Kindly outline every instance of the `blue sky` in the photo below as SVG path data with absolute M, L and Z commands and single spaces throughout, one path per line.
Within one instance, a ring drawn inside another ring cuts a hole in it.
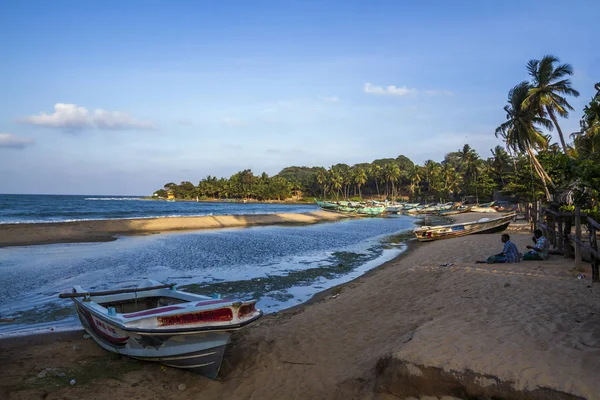
M 573 85 L 582 95 L 570 101 L 576 111 L 560 124 L 565 132 L 576 131 L 583 107 L 592 96 L 594 82 L 600 81 L 600 55 L 594 42 L 596 22 L 600 9 L 599 1 L 439 1 L 417 2 L 391 1 L 230 1 L 212 2 L 172 1 L 29 1 L 7 0 L 0 3 L 0 179 L 0 193 L 37 193 L 146 195 L 168 182 L 187 180 L 196 183 L 206 175 L 228 176 L 244 168 L 273 175 L 288 165 L 327 166 L 340 162 L 351 164 L 404 154 L 419 163 L 429 159 L 439 160 L 468 142 L 485 157 L 500 141 L 492 134 L 505 117 L 503 110 L 509 88 L 527 78 L 525 63 L 549 53 L 574 66 Z

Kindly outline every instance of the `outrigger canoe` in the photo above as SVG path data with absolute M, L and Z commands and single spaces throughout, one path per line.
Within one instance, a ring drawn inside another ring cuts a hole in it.
M 140 360 L 159 362 L 168 366 L 189 370 L 215 379 L 220 368 L 225 348 L 229 342 L 231 333 L 255 321 L 263 315 L 255 306 L 256 301 L 237 301 L 218 299 L 177 290 L 175 284 L 163 285 L 156 285 L 160 282 L 148 280 L 138 288 L 98 292 L 89 292 L 78 286 L 74 287 L 72 293 L 61 293 L 60 298 L 72 298 L 82 325 L 89 335 L 104 349 Z
M 500 232 L 505 230 L 513 218 L 515 217 L 516 213 L 510 213 L 497 218 L 483 218 L 477 221 L 449 225 L 433 226 L 423 226 L 415 229 L 414 233 L 417 239 L 422 242 L 463 236 L 471 234 Z

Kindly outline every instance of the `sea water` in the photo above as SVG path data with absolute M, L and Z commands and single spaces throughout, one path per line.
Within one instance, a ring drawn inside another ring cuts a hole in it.
M 307 300 L 319 291 L 350 280 L 400 254 L 406 248 L 404 242 L 415 221 L 410 217 L 389 217 L 356 219 L 305 226 L 277 226 L 230 229 L 124 237 L 112 242 L 61 244 L 0 248 L 0 317 L 14 317 L 16 322 L 0 324 L 0 335 L 30 329 L 42 329 L 74 326 L 78 324 L 71 300 L 58 299 L 58 294 L 78 284 L 89 290 L 103 290 L 137 286 L 141 280 L 152 279 L 163 282 L 176 282 L 180 288 L 193 292 L 237 299 L 257 299 L 259 308 L 268 313 L 290 307 Z
M 223 202 L 206 202 L 184 201 L 170 202 L 162 200 L 147 200 L 140 197 L 110 196 L 47 195 L 10 195 L 0 194 L 0 224 L 7 223 L 37 223 L 86 220 L 117 219 L 186 216 L 257 214 L 308 212 L 319 210 L 315 204 L 278 204 Z
M 143 236 L 127 236 L 111 242 L 59 244 L 0 248 L 0 318 L 15 318 L 14 323 L 0 323 L 0 336 L 34 330 L 67 329 L 79 325 L 72 301 L 58 298 L 60 292 L 70 291 L 75 284 L 90 290 L 103 290 L 134 287 L 146 279 L 177 283 L 182 290 L 234 299 L 257 299 L 259 307 L 269 314 L 304 302 L 320 291 L 355 278 L 406 250 L 405 243 L 417 220 L 407 216 L 387 217 L 351 219 L 305 226 L 267 226 L 247 228 L 165 233 Z M 11 218 L 16 222 L 106 218 L 163 216 L 175 214 L 184 215 L 200 215 L 212 206 L 212 212 L 244 214 L 251 210 L 256 213 L 312 211 L 314 206 L 292 206 L 268 204 L 242 204 L 220 203 L 175 203 L 122 199 L 107 197 L 103 200 L 86 200 L 100 197 L 70 196 L 29 196 L 23 196 L 22 201 L 43 203 L 38 209 L 33 205 L 12 205 L 9 212 L 2 208 L 4 222 Z M 167 207 L 181 207 L 175 213 Z M 76 209 L 76 204 L 83 204 L 81 211 Z

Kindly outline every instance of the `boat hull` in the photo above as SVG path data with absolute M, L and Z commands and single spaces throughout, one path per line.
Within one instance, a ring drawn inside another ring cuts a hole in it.
M 155 333 L 123 330 L 108 319 L 89 311 L 81 302 L 75 301 L 76 309 L 82 325 L 86 331 L 100 346 L 106 350 L 141 360 L 158 362 L 171 367 L 182 368 L 203 375 L 212 379 L 216 378 L 220 368 L 225 348 L 230 340 L 230 330 L 193 331 L 173 333 Z
M 464 236 L 471 234 L 479 234 L 494 233 L 504 231 L 508 226 L 515 214 L 511 214 L 499 218 L 482 221 L 482 220 L 469 223 L 438 226 L 417 228 L 414 232 L 417 239 L 422 242 L 445 239 Z

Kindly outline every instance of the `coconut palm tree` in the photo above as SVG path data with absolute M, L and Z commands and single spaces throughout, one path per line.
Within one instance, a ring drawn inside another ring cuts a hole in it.
M 397 181 L 401 174 L 400 168 L 396 163 L 390 162 L 384 166 L 383 170 L 383 174 L 386 181 L 386 188 L 388 188 L 388 183 L 392 184 L 391 185 L 391 196 L 394 196 L 395 189 L 394 182 Z M 386 190 L 388 197 L 390 192 Z
M 340 192 L 343 187 L 344 183 L 344 181 L 343 177 L 340 172 L 334 167 L 333 166 L 330 170 L 329 177 L 329 184 L 332 190 L 335 190 L 336 194 L 336 199 L 339 199 Z
M 411 169 L 407 171 L 407 176 L 409 180 L 410 178 L 410 183 L 409 187 L 411 195 L 411 199 L 414 201 L 415 197 L 415 193 L 420 186 L 423 178 L 423 174 L 422 167 L 416 164 L 411 168 Z
M 462 150 L 459 150 L 459 158 L 461 170 L 463 174 L 464 180 L 464 192 L 470 194 L 475 182 L 477 179 L 478 166 L 480 161 L 479 156 L 475 150 L 471 148 L 468 144 L 465 144 Z
M 422 169 L 423 173 L 423 177 L 427 184 L 427 196 L 436 197 L 431 193 L 436 191 L 439 182 L 440 164 L 432 160 L 427 160 L 424 164 Z
M 597 92 L 589 104 L 584 107 L 584 114 L 580 122 L 581 130 L 572 134 L 574 141 L 574 147 L 573 152 L 578 158 L 596 160 L 600 159 L 600 82 L 594 86 Z
M 364 168 L 356 167 L 358 168 L 354 168 L 353 175 L 353 180 L 355 184 L 358 189 L 358 193 L 360 197 L 362 197 L 361 188 L 361 186 L 365 184 L 367 181 L 367 176 L 366 172 Z
M 557 116 L 568 118 L 569 112 L 574 109 L 563 96 L 570 95 L 575 97 L 579 97 L 579 92 L 572 88 L 570 79 L 564 77 L 572 75 L 573 71 L 571 64 L 560 64 L 555 67 L 554 64 L 561 62 L 557 57 L 550 55 L 546 55 L 540 60 L 530 60 L 527 65 L 527 69 L 532 80 L 528 95 L 523 103 L 523 107 L 528 108 L 532 106 L 536 108 L 541 116 L 548 115 L 557 129 L 563 150 L 567 154 L 567 147 L 563 133 L 557 121 Z
M 441 187 L 441 191 L 443 192 L 445 199 L 450 200 L 458 191 L 460 186 L 461 176 L 449 163 L 442 163 L 440 171 Z
M 506 141 L 507 146 L 515 152 L 524 152 L 528 154 L 531 164 L 542 181 L 545 193 L 548 200 L 551 198 L 548 188 L 548 184 L 553 185 L 552 181 L 544 169 L 535 156 L 534 151 L 541 149 L 547 146 L 547 140 L 538 127 L 538 125 L 549 129 L 552 125 L 549 120 L 538 114 L 538 110 L 531 105 L 524 108 L 523 103 L 529 95 L 531 87 L 525 80 L 517 85 L 509 91 L 508 100 L 508 104 L 504 108 L 506 115 L 507 121 L 500 125 L 495 132 L 496 136 L 502 136 Z
M 380 179 L 382 169 L 380 165 L 376 164 L 372 164 L 369 169 L 369 174 L 370 178 L 374 180 L 376 187 L 377 195 L 379 196 L 380 195 L 379 186 L 378 184 Z
M 320 166 L 317 172 L 316 177 L 317 182 L 322 189 L 323 193 L 323 199 L 327 198 L 326 197 L 327 190 L 328 176 L 328 171 L 321 167 Z
M 505 182 L 504 177 L 510 163 L 510 157 L 508 153 L 502 147 L 498 145 L 494 149 L 490 149 L 492 154 L 492 158 L 490 164 L 491 170 L 495 176 L 499 178 L 503 188 L 505 186 Z

